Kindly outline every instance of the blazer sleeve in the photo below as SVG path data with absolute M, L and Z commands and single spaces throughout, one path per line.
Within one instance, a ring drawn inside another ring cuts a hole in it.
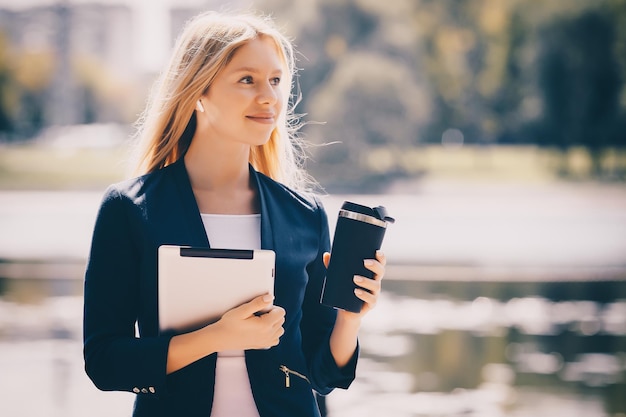
M 127 197 L 123 196 L 114 188 L 109 188 L 106 192 L 96 219 L 89 258 L 87 264 L 84 286 L 84 305 L 83 332 L 85 371 L 99 389 L 127 391 L 148 395 L 159 395 L 165 392 L 167 351 L 169 344 L 169 336 L 136 338 L 135 325 L 139 310 L 140 250 L 132 234 L 132 226 L 129 221 L 129 213 L 139 208 Z
M 303 350 L 309 364 L 309 372 L 313 387 L 318 393 L 325 395 L 329 393 L 335 388 L 342 388 L 347 389 L 355 377 L 356 368 L 359 352 L 359 344 L 350 360 L 342 369 L 338 367 L 332 355 L 330 348 L 330 336 L 334 327 L 337 314 L 336 310 L 320 303 L 320 298 L 326 271 L 323 261 L 323 252 L 330 252 L 330 239 L 327 215 L 320 202 L 316 199 L 319 216 L 319 247 L 315 261 L 308 268 L 309 279 L 303 304 L 303 315 L 301 323 L 301 329 L 303 337 Z

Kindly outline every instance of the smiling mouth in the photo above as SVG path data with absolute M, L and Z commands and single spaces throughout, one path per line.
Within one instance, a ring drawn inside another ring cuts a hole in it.
M 248 119 L 259 123 L 266 124 L 274 124 L 275 122 L 275 117 L 272 115 L 263 115 L 261 116 L 246 116 Z

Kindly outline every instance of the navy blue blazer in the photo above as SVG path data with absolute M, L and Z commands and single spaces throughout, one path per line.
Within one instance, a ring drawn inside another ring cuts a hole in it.
M 157 304 L 157 248 L 163 244 L 187 245 L 207 248 L 209 244 L 182 157 L 178 162 L 152 173 L 111 186 L 106 192 L 96 220 L 84 284 L 84 356 L 86 372 L 99 389 L 136 392 L 134 416 L 208 416 L 213 402 L 216 354 L 210 355 L 166 376 L 167 350 L 171 336 L 159 333 Z M 296 193 L 251 168 L 251 174 L 260 199 L 262 248 L 274 250 L 276 254 L 275 303 L 286 310 L 285 332 L 277 346 L 266 350 L 247 350 L 245 355 L 253 396 L 261 416 L 320 416 L 312 390 L 326 394 L 336 387 L 347 388 L 355 377 L 358 348 L 347 366 L 338 369 L 330 352 L 329 339 L 336 317 L 336 311 L 319 303 L 325 269 L 321 255 L 330 248 L 327 216 L 319 201 Z M 289 373 L 289 385 L 284 367 L 301 374 Z

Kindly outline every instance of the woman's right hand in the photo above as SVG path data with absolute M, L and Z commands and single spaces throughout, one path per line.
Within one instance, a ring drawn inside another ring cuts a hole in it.
M 281 307 L 272 305 L 273 296 L 266 294 L 255 298 L 249 302 L 228 311 L 214 325 L 223 337 L 222 341 L 224 350 L 266 349 L 275 346 L 279 343 L 279 339 L 284 333 L 283 325 L 285 320 L 285 310 Z M 261 314 L 260 313 L 269 309 L 269 311 Z
M 284 334 L 285 309 L 272 305 L 273 297 L 267 294 L 255 298 L 249 302 L 228 311 L 218 321 L 199 330 L 174 336 L 169 342 L 166 372 L 170 374 L 212 353 L 228 350 L 267 349 L 278 344 L 280 337 Z M 269 310 L 262 314 L 258 313 Z

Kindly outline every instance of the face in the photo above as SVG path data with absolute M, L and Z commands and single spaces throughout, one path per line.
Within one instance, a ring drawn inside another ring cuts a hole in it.
M 276 46 L 270 38 L 257 38 L 241 46 L 234 54 L 231 60 L 218 74 L 205 95 L 200 98 L 201 108 L 196 112 L 199 132 L 205 132 L 204 136 L 216 141 L 227 141 L 254 146 L 262 145 L 267 142 L 283 107 L 283 97 L 281 93 L 281 84 L 283 75 L 283 64 Z

